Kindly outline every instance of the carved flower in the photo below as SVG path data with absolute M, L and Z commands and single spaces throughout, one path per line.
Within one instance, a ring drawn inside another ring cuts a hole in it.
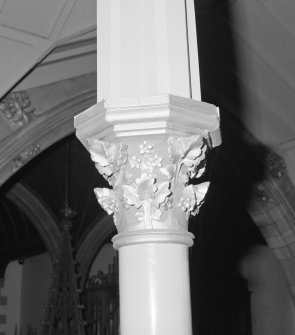
M 139 144 L 140 152 L 141 156 L 143 154 L 150 154 L 153 148 L 153 145 L 148 142 L 149 141 L 144 141 L 140 146 Z
M 166 197 L 166 198 L 163 204 L 163 208 L 167 211 L 171 209 L 172 208 L 173 200 L 171 197 Z
M 156 154 L 156 155 L 150 157 L 149 161 L 150 161 L 154 168 L 155 167 L 162 167 L 162 163 L 163 159 L 164 158 L 160 157 Z
M 188 215 L 193 211 L 196 205 L 196 199 L 193 185 L 189 185 L 189 186 L 184 187 L 180 201 L 178 205 L 183 211 L 188 213 Z
M 162 164 L 163 158 L 154 153 L 153 146 L 152 144 L 146 141 L 145 141 L 139 146 L 140 150 L 140 155 L 131 157 L 130 161 L 129 161 L 132 168 L 136 168 L 141 169 L 142 172 L 150 175 L 154 175 L 154 170 L 156 167 L 161 168 Z
M 184 187 L 180 201 L 178 205 L 183 211 L 187 213 L 187 216 L 191 215 L 189 214 L 196 215 L 199 211 L 199 209 L 204 201 L 205 196 L 206 194 L 210 183 L 209 182 L 205 182 L 198 185 L 191 185 Z
M 153 172 L 155 167 L 162 167 L 162 165 L 161 163 L 163 159 L 157 155 L 148 155 L 150 156 L 145 156 L 141 159 L 140 166 L 141 170 L 146 173 L 151 175 Z
M 132 168 L 139 168 L 140 166 L 141 159 L 136 156 L 132 156 L 129 161 L 130 164 Z
M 98 201 L 102 208 L 110 215 L 117 211 L 119 206 L 118 205 L 116 199 L 114 190 L 106 188 L 95 188 L 94 191 Z
M 128 146 L 126 144 L 118 143 L 112 144 L 96 139 L 88 139 L 89 150 L 91 154 L 91 158 L 96 164 L 96 166 L 100 173 L 108 177 L 117 172 L 125 165 L 128 156 L 127 151 Z
M 181 197 L 179 205 L 184 212 L 191 212 L 193 211 L 196 204 L 196 202 L 194 198 L 192 197 Z

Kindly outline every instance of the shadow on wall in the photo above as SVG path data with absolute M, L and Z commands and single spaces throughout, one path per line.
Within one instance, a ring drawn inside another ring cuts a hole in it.
M 229 7 L 220 2 L 212 1 L 195 1 L 197 27 L 199 54 L 202 100 L 219 106 L 221 115 L 221 127 L 223 143 L 218 149 L 213 151 L 208 161 L 209 170 L 204 178 L 211 181 L 209 192 L 199 215 L 192 222 L 190 228 L 196 237 L 194 246 L 191 252 L 191 271 L 192 303 L 194 334 L 203 335 L 217 334 L 222 335 L 252 335 L 251 322 L 250 301 L 247 283 L 239 272 L 239 263 L 254 245 L 261 245 L 265 244 L 263 237 L 247 212 L 254 186 L 265 177 L 265 166 L 255 158 L 258 151 L 262 162 L 266 152 L 263 147 L 255 143 L 249 143 L 243 130 L 243 121 L 244 117 L 242 113 L 244 104 L 242 90 L 239 80 L 232 69 L 238 69 L 237 53 L 229 23 L 232 19 Z
M 0 314 L 5 315 L 5 324 L 1 324 L 1 330 L 6 334 L 40 334 L 41 326 L 41 322 L 43 319 L 44 305 L 46 301 L 49 288 L 52 268 L 50 259 L 48 253 L 44 253 L 33 257 L 26 258 L 23 262 L 17 261 L 10 262 L 6 269 L 4 280 L 4 285 L 1 291 L 1 296 L 5 296 L 6 305 L 0 306 Z
M 289 289 L 283 272 L 281 267 L 270 248 L 266 246 L 257 246 L 252 248 L 249 254 L 241 261 L 241 272 L 244 277 L 247 278 L 249 289 L 251 293 L 252 324 L 253 334 L 282 335 L 295 334 L 295 309 L 289 293 Z

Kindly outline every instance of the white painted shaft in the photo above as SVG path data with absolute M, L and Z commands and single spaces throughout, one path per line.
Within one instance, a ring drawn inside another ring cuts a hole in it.
M 128 97 L 150 96 L 162 94 L 171 94 L 193 99 L 200 100 L 200 90 L 199 69 L 194 4 L 194 0 L 97 0 L 97 37 L 98 41 L 97 74 L 98 100 Z
M 159 243 L 145 243 L 120 247 L 119 252 L 120 294 L 120 313 L 121 335 L 192 335 L 191 318 L 191 310 L 189 276 L 188 253 L 188 247 L 181 244 Z

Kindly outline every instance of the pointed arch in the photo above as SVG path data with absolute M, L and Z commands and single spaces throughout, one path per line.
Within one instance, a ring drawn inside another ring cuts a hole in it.
M 40 236 L 44 242 L 48 251 L 52 261 L 55 261 L 57 256 L 59 242 L 61 235 L 60 231 L 57 225 L 57 221 L 53 214 L 41 200 L 35 195 L 33 191 L 23 184 L 17 183 L 9 190 L 7 194 L 7 198 L 13 202 L 28 218 L 32 223 L 38 232 Z
M 77 260 L 80 265 L 80 271 L 82 278 L 82 287 L 84 287 L 86 282 L 87 277 L 93 262 L 97 254 L 102 247 L 110 236 L 116 232 L 112 217 L 106 214 L 95 219 L 91 227 L 81 240 L 81 242 L 77 249 Z

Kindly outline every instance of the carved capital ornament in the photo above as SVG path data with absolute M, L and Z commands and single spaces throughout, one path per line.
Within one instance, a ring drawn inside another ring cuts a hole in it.
M 157 154 L 153 144 L 145 141 L 139 145 L 138 154 L 132 156 L 128 155 L 128 145 L 120 143 L 112 144 L 95 139 L 88 139 L 90 153 L 96 167 L 113 188 L 98 188 L 94 190 L 99 204 L 110 214 L 114 214 L 114 219 L 118 232 L 151 229 L 167 229 L 186 230 L 189 216 L 197 214 L 209 186 L 209 181 L 198 185 L 188 185 L 190 178 L 201 176 L 205 168 L 205 154 L 207 150 L 207 143 L 201 135 L 184 138 L 169 137 L 166 143 L 161 144 L 167 146 L 168 157 L 164 158 Z
M 192 117 L 189 121 L 183 117 L 186 110 L 193 116 L 191 109 L 195 107 L 188 99 L 168 96 L 166 100 L 161 96 L 144 102 L 136 101 L 118 109 L 118 104 L 109 102 L 98 105 L 98 110 L 90 109 L 76 117 L 75 122 L 78 137 L 88 150 L 98 171 L 110 184 L 111 188 L 95 188 L 94 192 L 100 205 L 109 215 L 113 215 L 115 224 L 119 234 L 113 239 L 115 246 L 119 247 L 126 244 L 153 241 L 172 241 L 192 245 L 193 234 L 188 233 L 188 220 L 191 215 L 196 215 L 204 201 L 210 182 L 204 182 L 197 184 L 190 184 L 191 179 L 201 177 L 205 171 L 206 163 L 206 154 L 209 149 L 220 144 L 218 112 L 210 105 L 197 102 L 196 115 L 199 121 Z M 159 113 L 154 112 L 158 109 Z

